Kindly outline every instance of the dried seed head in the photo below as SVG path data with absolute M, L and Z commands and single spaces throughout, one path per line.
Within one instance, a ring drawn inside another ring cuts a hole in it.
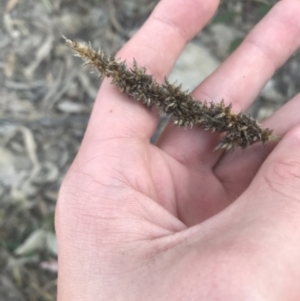
M 154 106 L 159 108 L 162 112 L 168 115 L 172 118 L 175 125 L 186 127 L 187 126 L 201 125 L 204 130 L 221 133 L 221 140 L 215 149 L 222 149 L 227 151 L 236 147 L 240 147 L 244 149 L 250 145 L 259 141 L 263 143 L 267 141 L 279 141 L 280 138 L 272 134 L 272 130 L 262 128 L 257 121 L 243 113 L 234 114 L 231 104 L 226 106 L 223 100 L 219 103 L 209 102 L 200 102 L 193 99 L 191 95 L 181 89 L 181 85 L 171 84 L 166 78 L 163 85 L 159 85 L 153 78 L 152 75 L 147 75 L 145 67 L 138 67 L 137 63 L 134 59 L 132 68 L 128 68 L 126 64 L 104 55 L 101 49 L 97 52 L 90 46 L 75 42 L 63 37 L 68 47 L 72 49 L 84 60 L 86 65 L 93 67 L 101 77 L 108 77 L 112 78 L 112 82 L 119 90 L 140 101 L 150 108 Z

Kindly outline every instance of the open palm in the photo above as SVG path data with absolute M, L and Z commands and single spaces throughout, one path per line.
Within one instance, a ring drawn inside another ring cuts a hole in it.
M 139 103 L 122 94 L 105 79 L 100 90 L 82 146 L 62 186 L 56 217 L 59 244 L 60 264 L 60 300 L 88 300 L 148 300 L 139 289 L 143 282 L 161 284 L 153 286 L 150 300 L 182 300 L 179 295 L 185 285 L 189 286 L 190 298 L 185 300 L 196 300 L 209 294 L 194 284 L 204 277 L 190 271 L 191 267 L 200 266 L 203 270 L 205 256 L 218 246 L 232 246 L 245 232 L 234 234 L 239 226 L 256 237 L 258 225 L 248 230 L 248 221 L 254 219 L 266 221 L 256 212 L 257 201 L 246 201 L 251 197 L 257 200 L 266 199 L 264 191 L 271 187 L 280 194 L 295 198 L 294 191 L 288 193 L 280 186 L 272 187 L 292 173 L 299 175 L 299 167 L 291 166 L 299 152 L 288 145 L 290 157 L 285 156 L 286 149 L 285 140 L 272 152 L 275 145 L 271 142 L 266 146 L 258 144 L 248 148 L 245 152 L 239 150 L 229 153 L 213 150 L 218 142 L 218 134 L 209 133 L 197 128 L 183 130 L 171 125 L 166 128 L 156 145 L 150 145 L 150 139 L 157 126 L 159 118 L 157 111 L 149 110 Z M 266 17 L 255 27 L 237 50 L 208 78 L 195 89 L 193 96 L 197 99 L 217 102 L 224 99 L 227 104 L 232 103 L 235 111 L 245 111 L 277 69 L 283 64 L 300 45 L 300 2 L 295 0 L 286 0 L 278 3 Z M 117 56 L 131 63 L 134 57 L 140 66 L 145 66 L 159 83 L 168 74 L 185 45 L 211 18 L 217 7 L 219 1 L 162 0 L 143 27 L 123 48 Z M 282 136 L 299 123 L 300 113 L 295 110 L 300 107 L 300 98 L 296 97 L 263 123 L 266 127 L 275 128 L 275 133 Z M 294 130 L 286 137 L 299 137 L 298 130 Z M 207 236 L 216 242 L 210 250 Z M 169 254 L 169 261 L 163 261 L 161 254 Z M 223 237 L 229 237 L 220 242 L 215 229 Z M 253 244 L 248 241 L 240 244 L 242 248 Z M 180 271 L 184 277 L 180 280 L 175 271 Z M 168 277 L 168 287 L 160 283 Z M 191 254 L 188 250 L 197 250 L 197 256 Z M 269 203 L 262 203 L 261 208 L 268 208 Z M 166 289 L 174 286 L 169 295 Z M 184 264 L 177 265 L 183 257 Z M 241 259 L 234 253 L 238 263 Z M 175 268 L 167 270 L 168 264 Z M 257 190 L 261 192 L 261 196 L 256 195 Z M 72 284 L 66 285 L 67 278 Z M 210 262 L 207 268 L 212 269 Z M 125 279 L 116 275 L 123 275 Z

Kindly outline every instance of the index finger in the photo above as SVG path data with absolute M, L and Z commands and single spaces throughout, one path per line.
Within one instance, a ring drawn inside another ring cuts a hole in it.
M 128 64 L 132 64 L 134 57 L 139 66 L 146 67 L 149 73 L 158 81 L 162 81 L 164 77 L 168 75 L 176 60 L 186 44 L 209 20 L 215 11 L 219 1 L 215 0 L 208 1 L 204 0 L 161 0 L 149 18 L 140 30 L 135 35 L 121 50 L 116 57 L 127 60 Z M 156 128 L 159 119 L 158 115 L 150 111 L 142 105 L 130 99 L 111 86 L 107 80 L 105 80 L 97 97 L 85 137 L 85 141 L 92 139 L 101 140 L 116 136 L 136 136 L 145 139 L 150 139 Z

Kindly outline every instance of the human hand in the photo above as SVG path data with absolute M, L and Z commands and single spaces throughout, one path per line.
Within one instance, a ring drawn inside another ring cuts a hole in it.
M 275 133 L 286 137 L 273 149 L 275 144 L 255 145 L 242 152 L 224 153 L 220 151 L 212 152 L 218 141 L 218 135 L 205 132 L 198 128 L 183 130 L 169 125 L 156 145 L 150 145 L 150 139 L 158 124 L 158 114 L 122 94 L 105 80 L 100 90 L 82 146 L 62 185 L 56 212 L 56 226 L 59 250 L 59 301 L 131 300 L 299 300 L 300 252 L 300 127 L 295 127 L 299 122 L 299 95 L 289 102 L 265 122 L 264 126 L 275 129 Z M 272 75 L 300 45 L 300 2 L 296 0 L 285 0 L 279 2 L 265 18 L 255 27 L 237 50 L 207 79 L 193 93 L 194 98 L 232 103 L 235 111 L 246 110 Z M 130 62 L 133 57 L 161 83 L 185 45 L 211 18 L 218 4 L 218 0 L 162 0 L 139 32 L 123 47 L 118 56 Z

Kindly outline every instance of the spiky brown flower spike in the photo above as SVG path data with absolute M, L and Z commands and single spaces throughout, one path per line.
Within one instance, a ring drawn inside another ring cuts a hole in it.
M 101 50 L 97 52 L 89 46 L 68 39 L 64 37 L 66 45 L 75 51 L 77 55 L 85 61 L 85 65 L 89 65 L 98 72 L 100 77 L 108 77 L 112 78 L 112 83 L 125 93 L 137 100 L 141 101 L 148 107 L 157 107 L 164 113 L 170 116 L 174 123 L 179 126 L 185 127 L 189 126 L 200 125 L 206 130 L 221 133 L 221 140 L 215 149 L 223 149 L 227 151 L 239 146 L 243 149 L 250 145 L 260 141 L 264 143 L 268 141 L 279 141 L 280 138 L 272 134 L 272 130 L 268 129 L 264 129 L 253 119 L 243 113 L 235 114 L 232 110 L 230 105 L 226 106 L 223 101 L 220 103 L 208 102 L 201 102 L 194 100 L 190 94 L 182 91 L 180 86 L 176 86 L 169 83 L 166 78 L 164 84 L 160 85 L 155 81 L 151 75 L 146 74 L 146 68 L 138 67 L 135 61 L 132 68 L 128 68 L 126 64 L 104 55 Z

